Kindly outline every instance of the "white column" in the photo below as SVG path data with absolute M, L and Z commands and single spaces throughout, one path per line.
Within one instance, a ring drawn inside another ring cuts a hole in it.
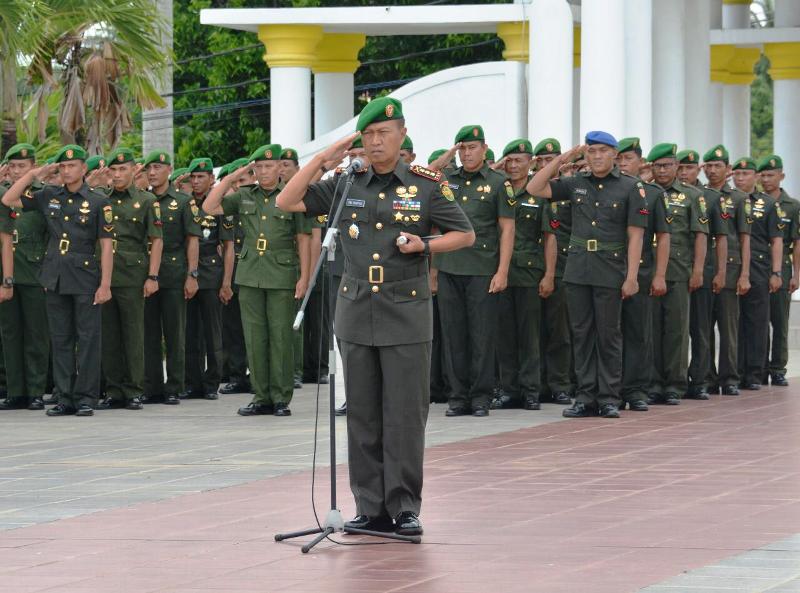
M 711 83 L 710 78 L 710 0 L 693 0 L 686 5 L 684 49 L 686 87 L 685 88 L 685 145 L 680 148 L 693 148 L 701 153 L 712 145 L 709 131 Z
M 365 34 L 325 34 L 316 48 L 316 59 L 312 66 L 314 74 L 314 136 L 318 137 L 334 129 L 354 116 L 354 73 L 360 65 L 358 54 L 365 44 L 366 38 Z
M 620 57 L 624 55 L 624 0 L 583 0 L 581 7 L 581 70 L 580 122 L 581 138 L 589 130 L 603 130 L 619 137 L 625 129 L 626 99 L 625 101 L 626 77 L 625 68 L 619 65 Z M 630 73 L 634 76 L 638 73 Z
M 652 128 L 653 124 L 652 107 L 652 61 L 653 41 L 652 0 L 625 0 L 625 58 L 624 67 L 627 73 L 626 80 L 627 121 L 624 130 L 624 136 L 639 136 L 641 145 L 647 150 L 652 144 Z
M 774 153 L 782 157 L 787 175 L 783 182 L 783 186 L 791 196 L 800 198 L 800 119 L 797 114 L 800 103 L 800 79 L 775 80 L 773 89 L 774 97 L 774 121 L 773 125 L 774 141 Z
M 682 147 L 686 145 L 685 128 L 686 123 L 685 98 L 684 20 L 685 16 L 685 0 L 653 0 L 653 143 L 672 142 Z
M 732 160 L 742 156 L 749 155 L 750 143 L 750 83 L 740 84 L 731 81 L 723 87 L 723 143 L 729 151 Z M 749 2 L 737 0 L 723 0 L 722 15 L 722 29 L 748 29 L 750 20 Z
M 566 0 L 538 0 L 531 5 L 529 34 L 528 113 L 528 137 L 534 142 L 543 137 L 554 137 L 564 144 L 571 142 L 573 135 L 573 79 L 573 27 L 571 10 Z
M 582 138 L 580 135 L 580 122 L 581 70 L 580 66 L 573 69 L 573 90 L 572 115 L 573 129 L 571 141 L 573 146 L 582 143 Z
M 310 68 L 298 67 L 275 67 L 270 69 L 270 78 L 271 100 L 270 110 L 271 116 L 270 124 L 271 142 L 296 147 L 312 140 L 311 119 L 311 73 Z
M 697 148 L 701 155 L 712 146 L 722 142 L 723 130 L 723 92 L 724 78 L 727 74 L 726 64 L 722 64 L 724 57 L 717 53 L 719 46 L 711 46 L 710 51 L 710 86 L 707 104 L 708 121 L 707 125 L 708 137 L 707 145 Z M 709 13 L 709 23 L 710 29 L 722 29 L 722 0 L 710 0 Z
M 161 95 L 170 95 L 164 98 L 166 105 L 162 108 L 143 111 L 142 124 L 142 134 L 143 154 L 145 155 L 154 150 L 160 150 L 174 156 L 174 136 L 173 99 L 171 95 L 173 88 L 173 67 L 171 63 L 166 67 L 162 78 L 155 80 L 155 87 Z M 173 11 L 172 0 L 157 0 L 157 5 L 160 15 L 164 20 L 163 36 L 159 44 L 165 55 L 172 55 L 173 41 L 172 33 Z

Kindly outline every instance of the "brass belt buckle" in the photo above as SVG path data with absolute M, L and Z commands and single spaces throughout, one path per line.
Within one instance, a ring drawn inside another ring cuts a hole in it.
M 370 284 L 382 284 L 384 280 L 384 270 L 383 266 L 370 266 L 368 272 L 368 280 Z
M 70 245 L 70 241 L 67 239 L 61 239 L 59 242 L 59 249 L 62 255 L 66 253 L 69 249 Z
M 586 248 L 588 252 L 596 252 L 598 249 L 598 244 L 596 239 L 591 239 L 586 241 Z
M 258 238 L 256 244 L 256 250 L 262 252 L 266 250 L 268 246 L 268 242 L 267 239 L 263 238 Z

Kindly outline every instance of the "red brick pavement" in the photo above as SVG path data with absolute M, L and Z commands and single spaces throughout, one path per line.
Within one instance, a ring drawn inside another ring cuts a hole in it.
M 567 421 L 434 447 L 428 450 L 423 518 L 426 532 L 422 545 L 397 544 L 347 547 L 324 543 L 307 555 L 300 554 L 298 541 L 274 543 L 273 533 L 307 527 L 311 521 L 307 472 L 5 532 L 0 537 L 0 592 L 137 593 L 259 592 L 537 593 L 624 593 L 800 532 L 800 389 L 778 389 L 733 398 L 716 396 L 712 402 L 685 402 L 678 408 L 657 408 L 646 414 L 626 413 L 621 421 L 590 419 Z M 327 499 L 326 470 L 321 470 L 317 503 L 323 517 Z M 342 467 L 343 511 L 348 518 L 353 510 Z M 348 536 L 346 542 L 368 541 Z

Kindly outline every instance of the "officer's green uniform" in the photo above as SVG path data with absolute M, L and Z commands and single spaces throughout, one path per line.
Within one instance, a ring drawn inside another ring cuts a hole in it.
M 39 280 L 47 239 L 47 224 L 44 214 L 39 211 L 22 212 L 0 205 L 0 232 L 13 235 L 14 257 L 14 287 L 12 300 L 0 304 L 0 331 L 4 347 L 0 355 L 4 360 L 7 372 L 8 402 L 28 405 L 45 394 L 48 369 L 50 340 L 48 328 L 45 293 Z M 10 148 L 6 155 L 7 160 L 26 159 L 35 160 L 35 148 L 28 144 L 18 144 Z M 35 182 L 25 193 L 41 190 L 42 186 Z M 0 186 L 0 197 L 9 186 Z
M 323 290 L 324 281 L 322 275 L 317 280 L 309 298 L 303 324 L 303 368 L 302 376 L 303 382 L 315 383 L 321 379 L 327 378 L 329 371 L 329 334 L 327 320 L 329 316 L 330 299 L 327 287 Z M 319 216 L 310 219 L 313 229 L 320 229 L 323 239 L 326 232 L 327 216 Z
M 175 189 L 171 183 L 164 194 L 155 196 L 160 205 L 163 241 L 163 251 L 159 273 L 159 290 L 144 301 L 145 375 L 144 390 L 149 398 L 163 398 L 167 396 L 178 396 L 185 390 L 185 353 L 186 301 L 184 295 L 184 285 L 189 272 L 186 250 L 187 237 L 201 235 L 199 211 L 193 198 Z M 170 156 L 162 151 L 153 151 L 145 159 L 145 168 L 152 163 L 171 164 Z M 165 345 L 166 361 L 166 384 L 164 380 L 164 371 L 162 351 L 162 336 Z
M 519 190 L 513 191 L 516 212 L 514 248 L 508 275 L 508 287 L 500 296 L 498 305 L 499 311 L 498 330 L 502 338 L 497 343 L 497 358 L 499 370 L 500 386 L 518 404 L 523 404 L 528 409 L 538 409 L 541 384 L 540 347 L 541 299 L 539 295 L 539 285 L 545 270 L 543 232 L 547 227 L 544 213 L 547 209 L 547 200 L 529 195 L 524 184 Z M 532 146 L 528 140 L 519 139 L 511 142 L 504 149 L 502 156 L 519 153 L 532 155 Z
M 471 231 L 468 219 L 453 201 L 452 191 L 442 184 L 442 173 L 398 161 L 393 173 L 379 174 L 370 168 L 357 173 L 339 224 L 346 267 L 337 298 L 335 329 L 341 345 L 348 402 L 348 450 L 351 485 L 358 513 L 373 517 L 394 516 L 403 511 L 420 512 L 424 434 L 429 406 L 429 371 L 432 335 L 432 312 L 427 259 L 417 254 L 402 254 L 395 244 L 401 230 L 425 237 L 435 225 L 441 231 Z M 311 185 L 303 200 L 308 216 L 327 215 L 333 202 L 336 178 Z M 358 120 L 359 131 L 374 121 L 403 117 L 399 101 L 382 97 L 369 103 Z
M 643 182 L 621 173 L 615 166 L 607 176 L 599 179 L 589 172 L 550 181 L 552 199 L 558 201 L 568 200 L 572 203 L 573 223 L 564 280 L 567 285 L 567 296 L 575 357 L 576 387 L 576 403 L 595 409 L 608 405 L 619 406 L 622 381 L 622 359 L 623 349 L 621 327 L 622 301 L 620 291 L 627 273 L 627 227 L 647 227 L 649 214 Z M 587 133 L 587 141 L 604 144 L 614 140 L 606 135 L 591 139 Z
M 112 207 L 106 197 L 84 185 L 74 194 L 62 186 L 46 186 L 22 197 L 24 211 L 38 211 L 44 214 L 47 223 L 49 238 L 39 277 L 40 282 L 46 291 L 47 314 L 52 346 L 53 374 L 59 404 L 68 410 L 74 410 L 81 405 L 94 406 L 100 393 L 101 338 L 101 307 L 93 305 L 94 295 L 100 283 L 99 259 L 95 255 L 98 239 L 112 237 L 115 222 Z M 56 161 L 85 160 L 86 154 L 82 147 L 67 144 L 55 157 Z M 117 351 L 118 344 L 111 343 L 110 349 Z
M 441 322 L 438 304 L 438 297 L 435 293 L 432 297 L 433 313 L 433 336 L 431 362 L 431 401 L 438 403 L 446 403 L 448 399 L 448 390 L 447 381 L 444 366 L 444 356 L 442 338 Z M 447 152 L 447 149 L 437 149 L 430 154 L 427 160 L 428 166 L 443 154 Z
M 236 278 L 239 289 L 239 297 L 252 386 L 255 392 L 254 404 L 288 404 L 292 399 L 294 358 L 292 322 L 295 315 L 294 291 L 299 275 L 298 235 L 310 233 L 310 225 L 301 214 L 284 212 L 277 207 L 275 200 L 283 186 L 265 189 L 257 185 L 245 186 L 223 199 L 222 208 L 226 216 L 239 215 L 245 239 L 241 252 Z M 250 161 L 279 160 L 281 146 L 273 144 L 260 147 L 250 157 Z
M 693 267 L 695 233 L 708 234 L 708 208 L 705 197 L 701 191 L 676 179 L 669 186 L 661 188 L 667 193 L 663 198 L 666 209 L 666 217 L 671 226 L 670 253 L 666 276 L 667 293 L 655 300 L 653 313 L 654 359 L 653 383 L 649 394 L 651 402 L 666 401 L 673 403 L 685 395 L 688 387 L 689 312 L 690 294 L 688 288 L 688 283 Z M 662 143 L 652 148 L 647 160 L 651 162 L 666 157 L 675 158 L 677 150 L 674 144 Z
M 106 345 L 115 344 L 114 348 L 106 347 L 103 351 L 103 366 L 106 394 L 109 404 L 130 404 L 134 398 L 141 398 L 144 388 L 144 304 L 143 287 L 148 275 L 149 261 L 148 240 L 162 238 L 160 204 L 151 193 L 137 189 L 133 184 L 123 191 L 112 190 L 108 197 L 114 209 L 114 266 L 111 284 L 112 290 L 112 299 L 103 304 L 103 340 Z M 110 165 L 135 162 L 131 149 L 119 148 L 106 158 Z

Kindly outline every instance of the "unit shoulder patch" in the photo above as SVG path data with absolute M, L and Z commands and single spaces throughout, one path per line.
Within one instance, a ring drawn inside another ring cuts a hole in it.
M 431 180 L 435 182 L 439 182 L 442 178 L 442 174 L 440 171 L 436 171 L 417 165 L 413 165 L 409 167 L 409 172 L 415 175 Z

